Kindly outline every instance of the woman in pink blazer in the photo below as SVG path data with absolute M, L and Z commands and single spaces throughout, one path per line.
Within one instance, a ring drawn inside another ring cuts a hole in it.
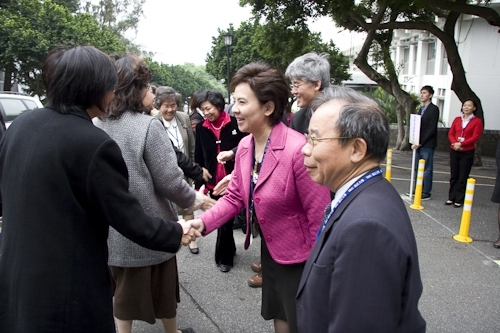
M 235 166 L 230 183 L 225 194 L 214 207 L 200 216 L 207 234 L 215 230 L 225 221 L 236 215 L 244 206 L 247 210 L 247 227 L 245 249 L 251 244 L 252 238 L 261 233 L 261 256 L 263 277 L 262 294 L 262 316 L 267 320 L 274 319 L 275 332 L 297 332 L 295 301 L 295 297 L 304 265 L 313 246 L 318 228 L 321 223 L 324 208 L 330 201 L 329 189 L 312 182 L 303 163 L 301 149 L 306 141 L 304 135 L 289 128 L 281 122 L 282 116 L 287 108 L 290 94 L 289 88 L 282 74 L 268 65 L 260 63 L 251 63 L 238 70 L 231 82 L 235 101 L 233 112 L 240 130 L 252 134 L 241 140 L 237 150 Z

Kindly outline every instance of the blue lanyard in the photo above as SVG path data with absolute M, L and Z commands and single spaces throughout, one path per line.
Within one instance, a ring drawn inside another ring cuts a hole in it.
M 251 173 L 250 176 L 250 210 L 254 210 L 254 205 L 253 194 L 255 186 L 258 180 L 258 175 L 259 173 L 267 151 L 270 140 L 270 136 L 269 134 L 264 150 L 261 162 L 259 166 L 255 158 L 255 150 L 253 154 Z M 254 148 L 255 146 L 255 139 L 254 141 Z
M 169 127 L 167 127 L 168 134 L 169 133 L 173 139 L 174 136 L 174 134 L 175 132 L 175 136 L 176 146 L 179 150 L 180 148 L 180 143 L 179 145 L 178 135 L 177 126 L 172 126 L 174 125 L 170 126 L 173 127 L 174 128 L 174 132 L 173 134 L 169 129 L 170 125 Z
M 338 207 L 343 201 L 343 200 L 353 192 L 361 185 L 370 179 L 381 174 L 382 174 L 382 170 L 380 168 L 368 174 L 367 174 L 363 177 L 354 183 L 341 197 L 330 212 L 327 217 L 325 217 L 321 226 L 318 231 L 316 238 L 316 240 L 318 239 L 322 232 L 325 228 L 329 220 Z

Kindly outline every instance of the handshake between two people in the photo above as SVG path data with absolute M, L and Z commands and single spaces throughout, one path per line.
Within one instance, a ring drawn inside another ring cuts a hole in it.
M 191 242 L 196 240 L 196 238 L 201 237 L 202 233 L 205 228 L 203 221 L 200 219 L 195 219 L 186 221 L 182 219 L 182 220 L 178 221 L 178 222 L 182 227 L 183 231 L 183 235 L 181 239 L 181 244 L 185 246 L 189 245 Z

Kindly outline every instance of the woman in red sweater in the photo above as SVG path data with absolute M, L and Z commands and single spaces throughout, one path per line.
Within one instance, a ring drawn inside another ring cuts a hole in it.
M 450 142 L 450 169 L 451 173 L 448 199 L 444 205 L 453 205 L 458 208 L 462 206 L 465 198 L 466 182 L 472 166 L 476 144 L 480 137 L 483 131 L 482 120 L 475 116 L 476 106 L 474 100 L 468 99 L 462 104 L 462 111 L 463 115 L 455 118 L 451 126 L 448 134 L 448 138 Z

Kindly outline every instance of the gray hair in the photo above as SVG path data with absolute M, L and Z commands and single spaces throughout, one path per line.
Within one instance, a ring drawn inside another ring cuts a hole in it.
M 345 104 L 341 109 L 335 128 L 337 130 L 339 137 L 345 137 L 348 139 L 340 139 L 339 143 L 343 146 L 353 138 L 361 138 L 367 143 L 367 156 L 378 159 L 378 161 L 382 161 L 386 157 L 390 134 L 388 121 L 383 111 L 377 102 L 369 97 L 358 92 L 350 88 L 334 86 L 319 97 L 313 101 L 316 108 L 325 102 L 332 100 L 339 100 Z
M 294 59 L 289 65 L 286 70 L 285 75 L 289 80 L 298 79 L 307 82 L 313 83 L 321 80 L 321 84 L 320 91 L 330 86 L 330 65 L 328 60 L 329 56 L 327 53 L 323 53 L 319 54 L 315 52 L 310 52 Z
M 178 94 L 176 90 L 174 88 L 167 86 L 161 86 L 156 88 L 156 92 L 155 96 L 154 105 L 156 109 L 159 109 L 161 105 L 164 101 L 170 100 L 174 100 L 176 102 L 177 106 L 180 104 L 179 99 L 180 94 Z

